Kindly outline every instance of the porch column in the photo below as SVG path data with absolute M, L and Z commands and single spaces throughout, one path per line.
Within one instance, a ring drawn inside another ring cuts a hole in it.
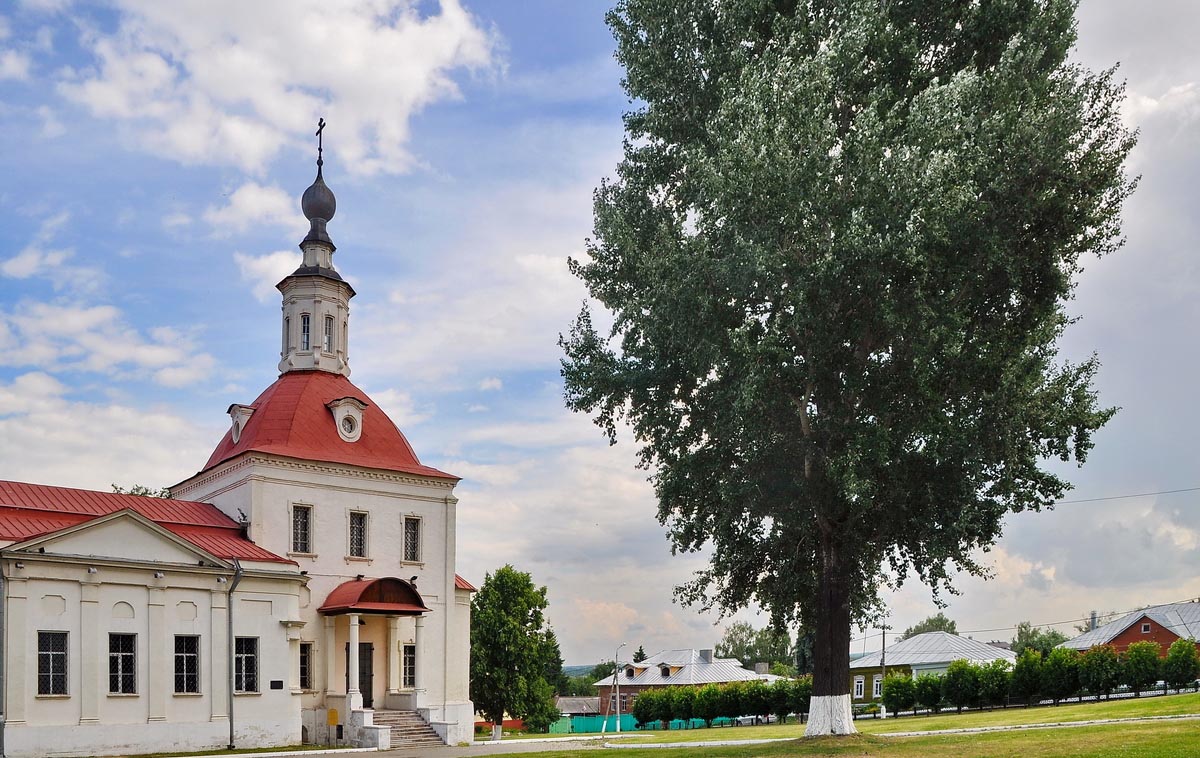
M 347 711 L 362 710 L 362 697 L 359 687 L 359 634 L 360 614 L 349 614 L 348 655 Z
M 387 693 L 391 695 L 399 694 L 401 679 L 401 668 L 402 650 L 400 646 L 399 625 L 401 619 L 397 616 L 388 616 L 387 621 L 388 628 L 387 647 L 388 674 L 387 687 Z
M 425 657 L 423 646 L 423 625 L 424 618 L 421 614 L 415 617 L 415 631 L 414 635 L 415 659 L 414 686 L 418 698 L 423 700 Z
M 338 694 L 335 685 L 336 679 L 335 674 L 337 661 L 336 656 L 336 616 L 324 616 L 324 637 L 323 641 L 325 656 L 324 676 L 325 680 L 325 692 L 327 696 Z

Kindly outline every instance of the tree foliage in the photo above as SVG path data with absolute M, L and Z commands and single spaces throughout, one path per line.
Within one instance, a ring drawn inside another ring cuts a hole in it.
M 968 661 L 959 659 L 951 662 L 942 678 L 942 693 L 943 699 L 955 707 L 960 713 L 962 708 L 974 705 L 978 702 L 980 685 L 978 669 Z
M 1043 661 L 1041 669 L 1041 693 L 1053 699 L 1055 706 L 1061 700 L 1075 694 L 1079 688 L 1079 654 L 1074 649 L 1055 647 Z
M 642 645 L 639 645 L 637 649 L 633 654 L 632 661 L 636 663 L 640 662 L 645 661 L 648 657 Z
M 1065 634 L 1054 629 L 1034 627 L 1029 621 L 1021 621 L 1017 626 L 1016 634 L 1011 643 L 1011 649 L 1019 656 L 1027 649 L 1031 648 L 1038 651 L 1043 658 L 1049 655 L 1052 649 L 1069 638 Z
M 139 484 L 135 484 L 128 487 L 122 487 L 114 483 L 111 486 L 113 492 L 119 494 L 127 494 L 131 495 L 170 499 L 171 495 L 169 488 L 165 487 L 157 489 L 152 488 Z
M 1173 687 L 1180 688 L 1190 685 L 1200 676 L 1200 658 L 1195 641 L 1191 639 L 1179 639 L 1172 643 L 1162 664 L 1162 674 L 1167 683 Z
M 1160 654 L 1161 644 L 1151 641 L 1141 641 L 1129 644 L 1123 656 L 1122 671 L 1122 677 L 1125 683 L 1139 695 L 1142 690 L 1159 679 L 1161 668 Z
M 815 694 L 847 694 L 849 625 L 878 609 L 878 588 L 916 576 L 938 591 L 949 589 L 952 572 L 982 573 L 975 551 L 996 541 L 1005 513 L 1048 507 L 1066 491 L 1068 482 L 1043 467 L 1048 457 L 1082 462 L 1111 411 L 1100 406 L 1091 387 L 1098 361 L 1066 362 L 1056 352 L 1081 257 L 1118 248 L 1120 206 L 1133 187 L 1122 167 L 1134 140 L 1120 122 L 1121 87 L 1109 72 L 1094 74 L 1069 61 L 1075 37 L 1074 0 L 1030 0 L 1014 4 L 705 0 L 621 0 L 608 17 L 634 110 L 626 115 L 625 158 L 595 192 L 595 227 L 586 258 L 569 266 L 613 319 L 611 330 L 598 332 L 586 307 L 562 341 L 566 404 L 593 417 L 613 442 L 627 420 L 653 481 L 674 550 L 712 549 L 709 566 L 677 591 L 681 600 L 733 611 L 755 601 L 779 626 L 810 622 L 815 635 Z
M 487 576 L 472 600 L 471 619 L 470 694 L 477 710 L 494 724 L 502 723 L 505 713 L 524 719 L 534 728 L 547 727 L 558 717 L 553 700 L 553 689 L 548 677 L 555 677 L 555 667 L 561 674 L 561 659 L 552 629 L 545 623 L 544 612 L 548 604 L 545 587 L 536 587 L 529 574 L 506 565 Z
M 716 657 L 738 659 L 745 668 L 752 668 L 754 664 L 761 662 L 772 664 L 782 663 L 790 665 L 793 660 L 793 648 L 790 636 L 785 632 L 775 630 L 769 627 L 757 629 L 747 622 L 737 621 L 729 625 L 714 650 Z
M 945 616 L 943 612 L 939 612 L 914 625 L 907 628 L 902 635 L 901 639 L 907 639 L 919 634 L 932 631 L 943 631 L 952 634 L 957 634 L 957 627 L 955 622 Z
M 1031 647 L 1024 650 L 1019 654 L 1013 669 L 1010 688 L 1013 695 L 1026 701 L 1027 706 L 1031 704 L 1033 699 L 1041 693 L 1042 683 L 1042 655 L 1037 649 Z
M 991 706 L 1003 704 L 1010 691 L 1011 677 L 1011 665 L 1009 661 L 1002 659 L 997 659 L 978 667 L 979 675 L 979 699 L 981 703 Z
M 912 709 L 916 701 L 916 690 L 914 680 L 909 674 L 891 674 L 885 677 L 882 684 L 882 694 L 881 699 L 883 703 L 890 712 L 897 713 L 904 710 Z
M 1095 646 L 1084 652 L 1079 661 L 1079 672 L 1080 686 L 1096 696 L 1108 696 L 1119 684 L 1121 676 L 1121 663 L 1114 647 L 1110 645 Z
M 921 674 L 914 679 L 914 687 L 915 702 L 930 711 L 937 712 L 940 708 L 942 701 L 942 694 L 941 677 L 933 674 Z

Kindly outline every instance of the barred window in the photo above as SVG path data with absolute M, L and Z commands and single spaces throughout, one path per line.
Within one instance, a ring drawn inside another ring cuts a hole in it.
M 411 562 L 419 562 L 421 558 L 420 544 L 421 530 L 421 519 L 417 517 L 412 517 L 406 516 L 404 519 L 404 534 L 403 557 L 404 561 Z
M 327 315 L 324 320 L 324 343 L 323 347 L 325 352 L 333 352 L 334 319 Z
M 310 554 L 312 550 L 311 530 L 312 512 L 312 506 L 292 505 L 292 552 Z
M 314 689 L 313 685 L 312 670 L 313 643 L 309 642 L 300 642 L 300 648 L 299 671 L 299 685 L 302 690 L 310 690 Z
M 199 637 L 194 635 L 175 635 L 174 668 L 174 692 L 180 694 L 194 694 L 200 692 L 199 681 Z
M 310 349 L 311 342 L 310 339 L 310 316 L 307 314 L 301 314 L 301 321 L 300 349 L 306 351 Z
M 361 512 L 350 512 L 350 555 L 357 557 L 367 557 L 367 530 L 368 514 Z
M 416 684 L 416 646 L 412 644 L 405 644 L 403 647 L 403 677 L 402 686 L 406 688 L 415 688 Z
M 236 637 L 235 642 L 235 679 L 234 686 L 235 692 L 258 692 L 258 637 Z
M 38 631 L 38 695 L 68 695 L 67 679 L 68 675 L 68 632 Z
M 137 692 L 136 681 L 136 635 L 121 633 L 109 633 L 109 693 L 114 694 L 133 694 Z

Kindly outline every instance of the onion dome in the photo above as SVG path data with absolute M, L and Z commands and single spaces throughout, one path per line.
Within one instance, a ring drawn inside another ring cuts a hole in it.
M 324 120 L 320 119 L 317 132 L 318 142 L 317 176 L 312 184 L 303 193 L 301 205 L 305 217 L 310 220 L 310 230 L 303 242 L 318 241 L 328 244 L 332 249 L 336 249 L 326 231 L 326 225 L 334 216 L 336 209 L 336 198 L 324 181 L 322 172 L 323 158 L 322 134 L 325 124 Z

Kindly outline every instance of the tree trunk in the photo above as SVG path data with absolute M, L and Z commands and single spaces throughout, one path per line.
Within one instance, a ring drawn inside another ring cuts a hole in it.
M 851 708 L 849 664 L 850 620 L 848 574 L 840 558 L 840 554 L 831 535 L 823 532 L 820 543 L 821 573 L 818 583 L 817 605 L 814 619 L 813 690 L 805 736 L 856 734 Z

